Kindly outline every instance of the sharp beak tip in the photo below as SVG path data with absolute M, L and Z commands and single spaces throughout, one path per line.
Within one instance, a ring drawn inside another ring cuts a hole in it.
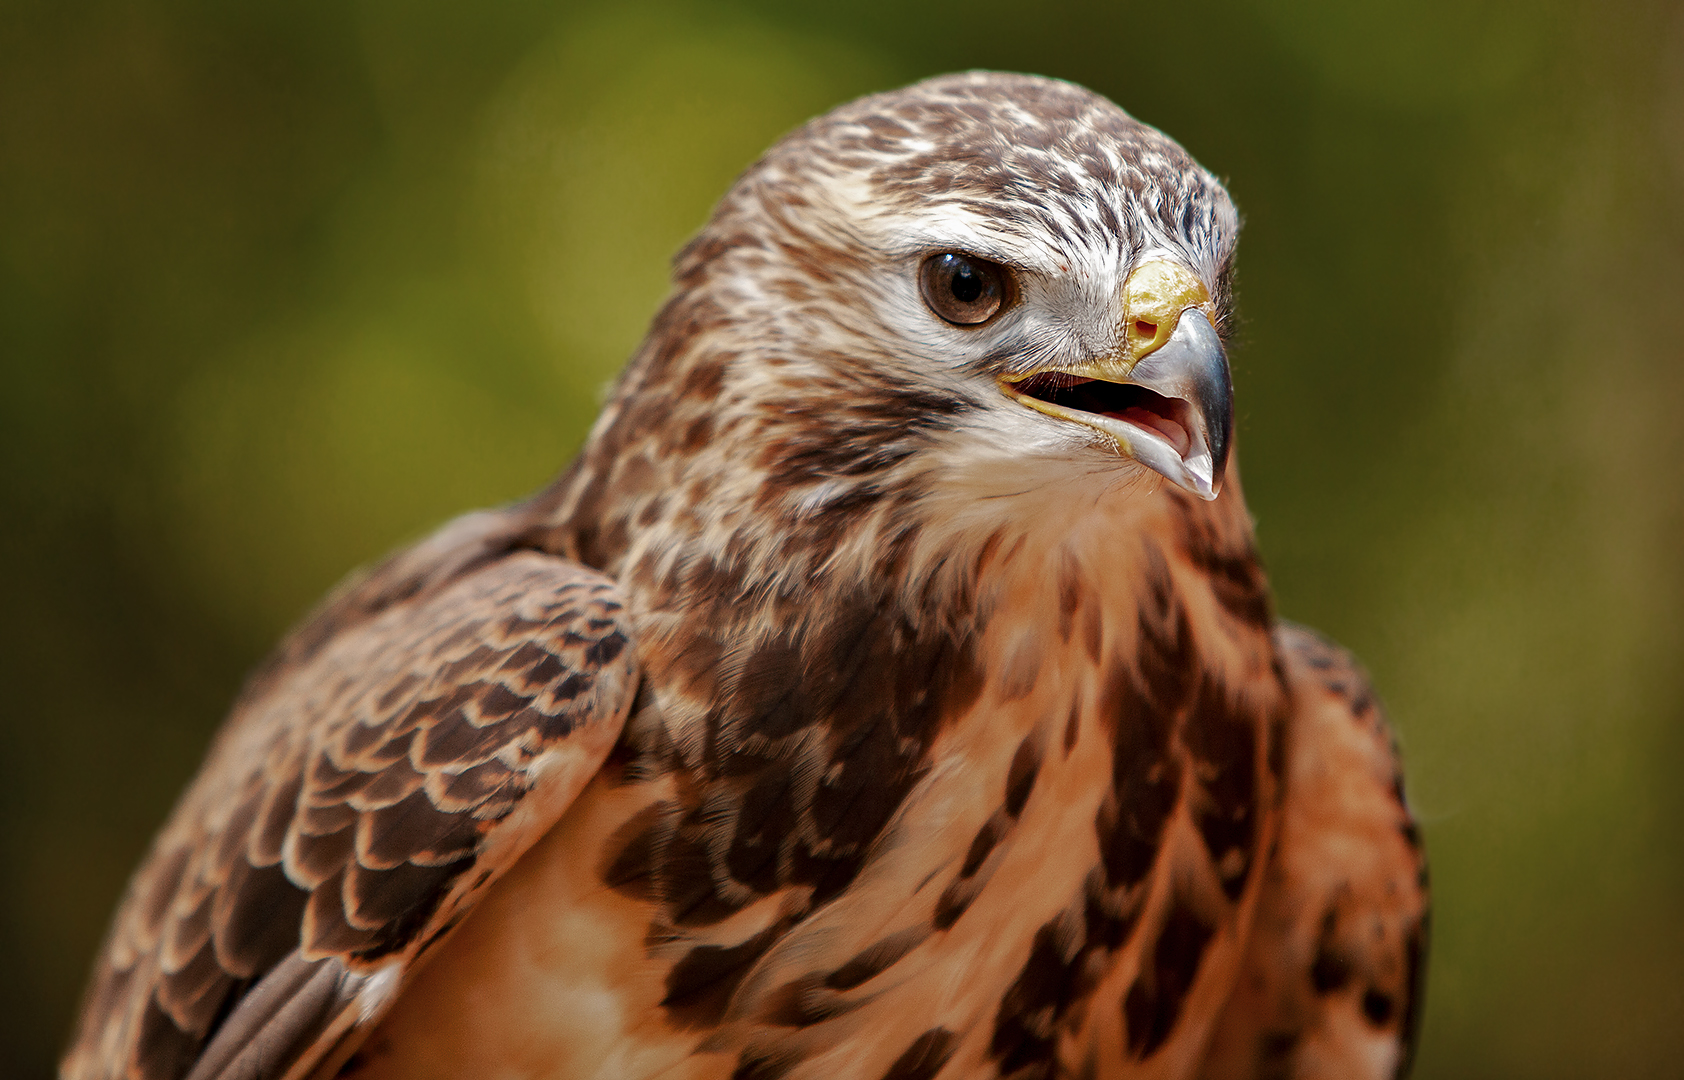
M 1164 346 L 1141 361 L 1131 374 L 1131 380 L 1156 392 L 1186 402 L 1197 419 L 1199 428 L 1193 434 L 1196 449 L 1189 455 L 1175 455 L 1175 461 L 1141 460 L 1190 492 L 1209 502 L 1219 497 L 1232 438 L 1232 387 L 1227 359 L 1216 331 L 1202 310 L 1185 310 L 1174 332 Z

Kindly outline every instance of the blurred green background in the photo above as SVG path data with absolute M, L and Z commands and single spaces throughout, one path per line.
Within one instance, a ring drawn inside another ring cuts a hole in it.
M 1214 1 L 1198 5 L 855 2 L 849 5 L 357 2 L 0 2 L 0 687 L 0 1073 L 44 1077 L 62 1043 L 87 965 L 123 881 L 195 763 L 246 668 L 342 573 L 460 511 L 513 498 L 545 482 L 577 446 L 603 390 L 664 293 L 666 262 L 738 171 L 783 131 L 844 99 L 946 70 L 985 66 L 1055 74 L 1090 85 L 1176 137 L 1229 184 L 1246 217 L 1238 291 L 1243 323 L 1234 359 L 1247 486 L 1283 614 L 1330 632 L 1365 657 L 1399 727 L 1434 864 L 1435 940 L 1419 1077 L 1676 1077 L 1684 1067 L 1684 423 L 1684 19 L 1671 3 Z

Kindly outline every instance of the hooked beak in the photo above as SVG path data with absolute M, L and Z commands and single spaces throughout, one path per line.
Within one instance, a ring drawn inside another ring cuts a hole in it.
M 1052 417 L 1084 425 L 1109 437 L 1118 450 L 1204 500 L 1214 500 L 1219 493 L 1232 435 L 1232 390 L 1226 357 L 1212 322 L 1213 306 L 1203 284 L 1181 265 L 1158 260 L 1136 267 L 1124 285 L 1123 344 L 1114 354 L 1089 363 L 1000 378 L 1000 387 L 1009 398 Z

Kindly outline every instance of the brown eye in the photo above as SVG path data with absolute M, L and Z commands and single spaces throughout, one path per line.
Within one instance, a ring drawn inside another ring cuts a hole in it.
M 1005 301 L 1007 288 L 1006 271 L 1000 265 L 972 256 L 955 253 L 934 255 L 925 261 L 921 270 L 921 287 L 925 301 L 936 314 L 948 322 L 960 325 L 976 325 L 987 321 L 999 311 Z

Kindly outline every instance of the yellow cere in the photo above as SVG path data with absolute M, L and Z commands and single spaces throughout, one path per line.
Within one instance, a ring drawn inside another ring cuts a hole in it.
M 1124 368 L 1129 371 L 1143 358 L 1163 345 L 1173 334 L 1182 312 L 1191 307 L 1204 308 L 1214 324 L 1211 298 L 1203 283 L 1184 266 L 1164 260 L 1155 260 L 1140 264 L 1129 276 L 1124 287 Z

